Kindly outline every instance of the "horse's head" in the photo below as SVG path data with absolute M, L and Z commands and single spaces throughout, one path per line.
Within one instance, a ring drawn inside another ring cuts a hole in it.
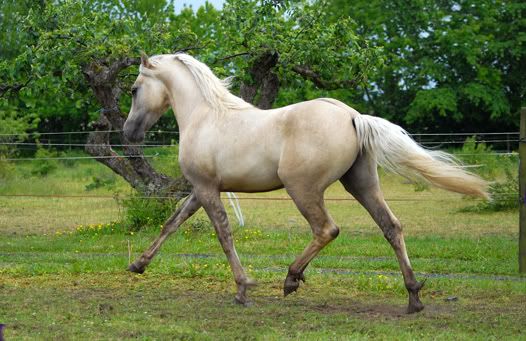
M 141 58 L 140 73 L 132 88 L 132 105 L 127 119 L 124 125 L 124 134 L 127 139 L 132 142 L 141 142 L 144 138 L 145 132 L 149 130 L 169 107 L 169 94 L 164 84 L 156 75 L 159 70 L 156 66 L 152 64 L 146 55 L 142 53 Z

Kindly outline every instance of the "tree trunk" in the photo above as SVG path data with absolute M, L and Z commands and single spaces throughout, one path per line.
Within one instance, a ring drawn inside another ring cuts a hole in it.
M 105 165 L 124 178 L 134 188 L 146 196 L 169 196 L 178 199 L 185 197 L 191 189 L 189 182 L 183 177 L 175 179 L 154 170 L 146 158 L 141 148 L 132 144 L 125 138 L 122 130 L 125 120 L 125 115 L 120 111 L 118 102 L 121 91 L 117 84 L 118 73 L 123 69 L 132 65 L 138 65 L 141 60 L 133 58 L 125 58 L 106 65 L 98 61 L 84 67 L 84 74 L 102 108 L 98 120 L 93 123 L 94 131 L 89 134 L 85 150 L 99 162 Z M 124 155 L 120 155 L 112 149 L 110 142 L 110 130 L 118 132 L 118 136 Z
M 249 71 L 252 80 L 251 84 L 243 83 L 240 88 L 240 95 L 244 100 L 257 106 L 262 109 L 270 109 L 276 98 L 279 90 L 279 77 L 273 72 L 273 68 L 277 65 L 279 58 L 279 53 L 266 50 L 259 56 L 255 59 Z M 259 89 L 259 97 L 257 97 L 258 93 Z

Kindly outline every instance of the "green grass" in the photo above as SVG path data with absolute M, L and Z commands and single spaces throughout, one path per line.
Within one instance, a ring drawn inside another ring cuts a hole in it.
M 354 201 L 327 201 L 327 207 L 341 228 L 340 236 L 313 261 L 306 272 L 307 282 L 293 295 L 282 298 L 282 285 L 288 266 L 311 239 L 310 229 L 290 201 L 249 200 L 288 196 L 284 191 L 239 195 L 247 226 L 239 228 L 233 219 L 234 238 L 240 258 L 249 273 L 260 285 L 249 293 L 254 305 L 245 309 L 232 303 L 235 288 L 230 271 L 214 232 L 201 211 L 167 241 L 144 275 L 127 273 L 129 245 L 132 261 L 148 246 L 158 233 L 159 226 L 132 233 L 123 226 L 111 223 L 122 218 L 121 208 L 113 198 L 64 198 L 0 197 L 0 323 L 6 324 L 6 340 L 17 339 L 258 339 L 271 340 L 294 339 L 521 339 L 526 318 L 526 279 L 517 274 L 517 212 L 463 212 L 478 202 L 438 190 L 415 192 L 414 187 L 398 177 L 382 174 L 383 189 L 392 209 L 403 223 L 408 251 L 418 279 L 428 278 L 421 297 L 427 309 L 416 315 L 404 315 L 407 296 L 394 254 L 368 214 Z M 30 162 L 17 165 L 16 174 L 0 184 L 0 194 L 46 194 L 110 196 L 116 193 L 127 196 L 131 190 L 118 178 L 104 186 L 86 190 L 95 177 L 107 179 L 113 176 L 107 169 L 91 161 L 82 161 L 67 167 L 59 167 L 43 178 L 32 175 Z M 349 198 L 339 184 L 328 189 L 327 198 Z M 231 220 L 235 216 L 225 200 Z
M 168 275 L 151 273 L 139 276 L 124 274 L 66 274 L 60 277 L 47 275 L 22 278 L 4 277 L 1 294 L 5 303 L 0 308 L 0 316 L 9 318 L 6 339 L 74 339 L 79 338 L 102 339 L 239 339 L 361 339 L 365 338 L 384 339 L 483 339 L 520 338 L 525 319 L 524 305 L 517 303 L 525 297 L 509 291 L 505 285 L 492 286 L 490 295 L 469 288 L 471 282 L 455 281 L 454 286 L 446 286 L 445 281 L 440 284 L 449 288 L 440 292 L 431 287 L 422 296 L 428 307 L 420 314 L 408 316 L 403 313 L 405 298 L 402 292 L 369 290 L 370 286 L 360 285 L 361 279 L 332 275 L 315 275 L 295 294 L 283 299 L 281 295 L 281 279 L 277 277 L 265 278 L 251 294 L 254 305 L 246 308 L 232 304 L 232 286 L 230 282 L 214 276 L 184 278 Z M 452 293 L 458 295 L 458 301 L 450 302 L 444 300 Z
M 135 256 L 146 248 L 156 235 L 152 232 L 142 232 L 131 235 L 112 234 L 108 235 L 92 235 L 78 234 L 55 236 L 33 236 L 4 238 L 0 243 L 0 260 L 8 264 L 2 271 L 13 274 L 36 274 L 70 272 L 77 268 L 86 269 L 91 272 L 102 271 L 118 271 L 126 266 L 129 241 Z M 516 259 L 517 244 L 515 239 L 505 236 L 488 236 L 476 238 L 427 237 L 410 237 L 405 240 L 414 266 L 421 273 L 461 273 L 507 275 L 514 275 L 518 271 Z M 398 271 L 398 264 L 389 245 L 379 234 L 361 235 L 343 233 L 311 263 L 314 268 L 332 268 L 354 270 L 371 270 Z M 250 264 L 260 268 L 267 267 L 286 267 L 300 253 L 311 238 L 310 233 L 303 231 L 290 232 L 277 230 L 250 230 L 238 228 L 234 233 L 238 251 Z M 194 262 L 212 265 L 218 262 L 223 262 L 224 256 L 212 230 L 197 232 L 185 228 L 166 242 L 160 254 L 152 264 L 152 268 L 165 273 L 176 271 L 185 271 L 184 265 L 179 269 L 172 267 L 185 254 L 202 254 L 208 257 L 204 259 L 182 259 L 186 262 Z M 92 261 L 99 258 L 105 258 L 96 262 Z M 60 262 L 56 264 L 57 256 Z M 35 259 L 41 260 L 35 264 Z

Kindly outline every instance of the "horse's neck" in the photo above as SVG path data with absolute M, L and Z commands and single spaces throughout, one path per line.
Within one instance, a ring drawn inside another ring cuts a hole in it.
M 181 132 L 191 125 L 192 127 L 197 128 L 200 126 L 205 126 L 209 127 L 214 124 L 221 125 L 223 120 L 228 117 L 231 119 L 230 115 L 235 114 L 230 112 L 226 113 L 221 112 L 217 112 L 218 108 L 213 108 L 208 100 L 206 100 L 193 77 L 186 68 L 179 68 L 175 70 L 163 80 L 169 91 L 171 104 L 177 120 L 179 128 Z M 259 110 L 247 104 L 247 110 Z M 243 114 L 236 112 L 239 110 L 231 110 L 238 114 Z
M 208 106 L 201 93 L 195 84 L 194 80 L 187 77 L 183 78 L 170 77 L 165 82 L 170 94 L 170 103 L 175 115 L 180 131 L 183 130 L 191 124 L 193 120 L 198 119 L 196 113 L 207 110 Z

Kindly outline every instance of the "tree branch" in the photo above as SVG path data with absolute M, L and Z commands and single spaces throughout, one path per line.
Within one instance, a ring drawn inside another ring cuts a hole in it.
M 247 51 L 245 52 L 238 53 L 231 55 L 227 56 L 219 59 L 219 61 L 223 61 L 234 58 L 241 56 L 248 55 L 252 54 L 251 53 Z
M 185 48 L 179 49 L 174 51 L 174 54 L 180 53 L 184 53 L 191 50 L 200 50 L 204 48 L 204 46 L 190 46 Z
M 352 88 L 356 86 L 358 82 L 355 80 L 346 80 L 330 81 L 323 79 L 321 75 L 314 71 L 310 67 L 303 65 L 296 65 L 291 69 L 300 75 L 304 78 L 312 81 L 317 87 L 328 90 L 331 90 L 343 88 Z
M 111 64 L 108 69 L 108 81 L 112 81 L 116 79 L 119 72 L 125 68 L 126 68 L 132 65 L 139 65 L 141 61 L 140 58 L 124 58 L 116 61 Z
M 1 84 L 0 87 L 0 97 L 2 97 L 5 93 L 6 95 L 9 91 L 16 92 L 17 92 L 28 85 L 32 79 L 33 78 L 29 78 L 25 83 L 21 84 L 22 83 L 8 84 Z
M 364 84 L 363 87 L 365 91 L 367 99 L 371 106 L 373 110 L 375 115 L 379 114 L 378 113 L 377 107 L 375 102 L 371 95 L 370 95 L 367 84 Z

